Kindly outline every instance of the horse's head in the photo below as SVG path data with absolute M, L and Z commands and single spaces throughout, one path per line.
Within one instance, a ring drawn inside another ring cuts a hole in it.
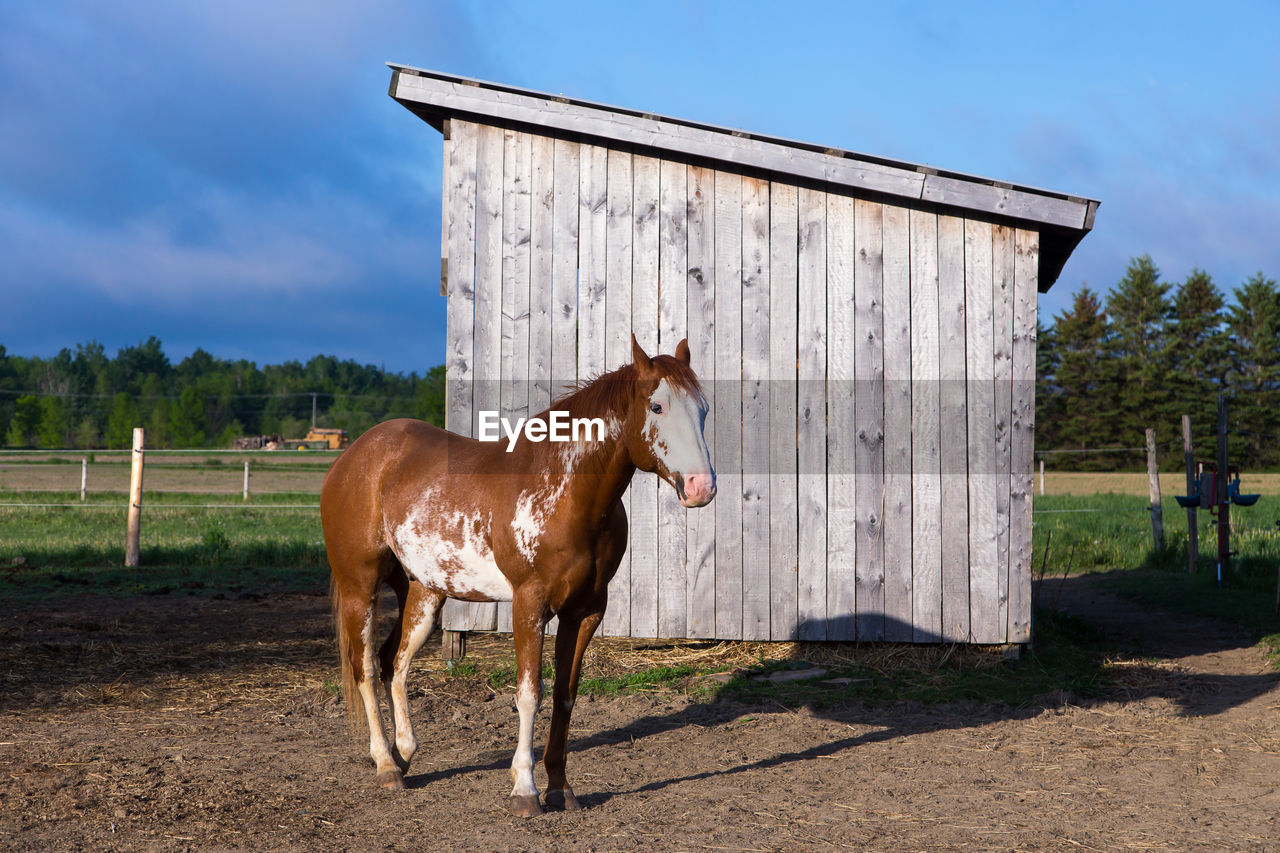
M 692 508 L 706 505 L 715 497 L 716 477 L 702 430 L 709 405 L 702 393 L 696 376 L 690 368 L 690 350 L 686 339 L 677 344 L 674 356 L 659 355 L 651 358 L 639 345 L 632 335 L 633 359 L 637 380 L 625 430 L 628 451 L 635 468 L 655 473 L 674 487 L 683 506 Z

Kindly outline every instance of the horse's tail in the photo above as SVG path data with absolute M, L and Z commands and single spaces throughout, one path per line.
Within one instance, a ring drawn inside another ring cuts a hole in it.
M 368 734 L 368 724 L 363 699 L 357 687 L 351 655 L 352 645 L 345 629 L 342 617 L 342 598 L 336 575 L 330 574 L 330 594 L 332 611 L 338 644 L 341 672 L 341 692 L 345 705 L 349 725 L 352 731 L 358 735 Z

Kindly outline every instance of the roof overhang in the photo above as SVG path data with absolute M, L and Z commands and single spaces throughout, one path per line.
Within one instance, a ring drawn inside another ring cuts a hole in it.
M 392 70 L 389 95 L 439 130 L 454 115 L 485 123 L 523 127 L 549 135 L 568 135 L 666 152 L 742 170 L 759 171 L 848 188 L 854 192 L 925 203 L 1013 222 L 1041 232 L 1039 290 L 1046 291 L 1056 280 L 1073 249 L 1092 227 L 1099 201 L 1091 199 L 842 150 L 580 100 L 413 67 L 388 63 Z

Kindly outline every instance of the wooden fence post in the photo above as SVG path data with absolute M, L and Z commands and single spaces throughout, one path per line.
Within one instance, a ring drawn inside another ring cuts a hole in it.
M 87 456 L 82 459 L 81 473 L 80 490 L 80 499 L 82 502 L 87 500 Z
M 1158 476 L 1157 456 L 1154 429 L 1148 428 L 1146 432 L 1147 466 L 1151 519 L 1153 528 L 1154 550 L 1157 555 L 1163 553 L 1165 541 L 1163 527 L 1160 486 Z
M 145 429 L 136 427 L 133 432 L 131 476 L 127 528 L 125 567 L 135 567 L 139 564 L 140 536 L 140 521 L 142 505 L 145 437 Z
M 1040 494 L 1043 498 L 1045 494 L 1045 462 L 1043 458 L 1040 459 Z
M 1196 474 L 1190 416 L 1185 414 L 1181 417 L 1187 495 L 1195 494 L 1199 487 L 1199 483 Z M 1188 526 L 1188 571 L 1193 572 L 1197 571 L 1198 557 L 1198 521 L 1197 506 L 1193 505 L 1187 508 Z
M 248 502 L 249 496 L 249 485 L 250 477 L 249 462 L 246 458 L 244 462 L 243 475 L 243 500 Z

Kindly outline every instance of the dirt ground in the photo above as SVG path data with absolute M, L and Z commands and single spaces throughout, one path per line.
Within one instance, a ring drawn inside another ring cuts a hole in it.
M 11 849 L 536 850 L 959 850 L 1280 849 L 1280 695 L 1276 674 L 1246 638 L 1220 624 L 1151 613 L 1105 595 L 1088 578 L 1069 581 L 1058 606 L 1092 620 L 1116 640 L 1122 672 L 1112 696 L 1086 701 L 1058 692 L 1026 705 L 911 705 L 826 711 L 699 701 L 671 692 L 578 702 L 571 738 L 570 774 L 585 810 L 520 820 L 505 812 L 516 721 L 511 694 L 441 676 L 427 659 L 411 684 L 421 749 L 402 792 L 376 790 L 365 749 L 350 736 L 338 700 L 325 685 L 337 676 L 327 601 L 321 594 L 223 600 L 173 595 L 135 599 L 72 597 L 38 609 L 0 610 L 0 847 Z M 537 738 L 546 738 L 545 702 Z

